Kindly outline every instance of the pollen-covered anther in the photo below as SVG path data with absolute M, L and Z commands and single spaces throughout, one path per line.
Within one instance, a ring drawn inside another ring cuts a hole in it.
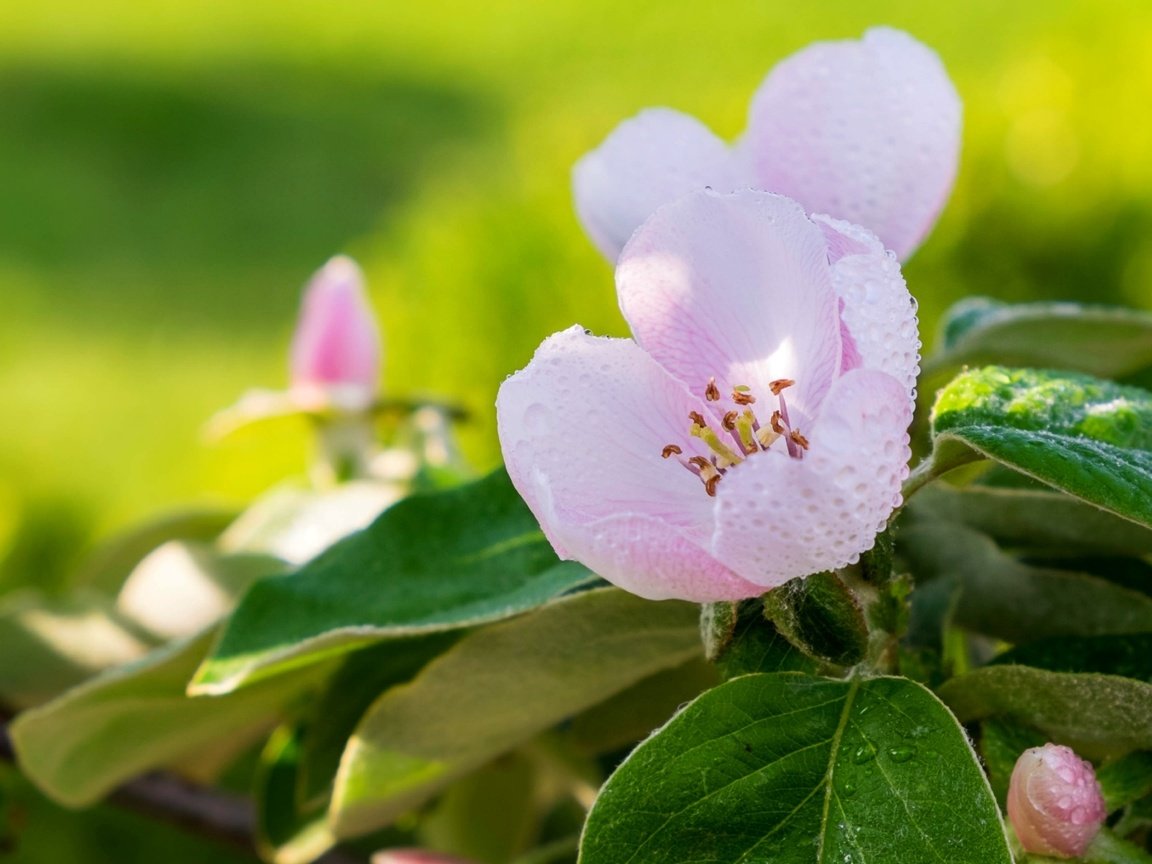
M 744 385 L 739 385 L 734 388 L 732 395 L 732 400 L 738 405 L 744 406 L 753 404 L 757 401 L 750 391 L 750 388 Z
M 705 397 L 707 401 L 719 401 L 721 397 L 720 391 L 717 385 L 714 377 L 710 378 L 707 386 L 705 390 Z
M 792 379 L 781 378 L 783 379 L 776 379 L 769 383 L 769 388 L 772 394 L 778 397 L 783 390 L 794 385 L 795 381 Z
M 678 445 L 672 444 L 667 444 L 662 451 L 662 458 L 667 459 L 674 455 L 680 455 L 683 451 Z
M 722 475 L 721 471 L 704 457 L 696 456 L 687 460 L 686 465 L 697 474 L 703 483 L 708 496 L 716 496 L 716 487 Z
M 789 435 L 790 439 L 799 446 L 802 450 L 808 450 L 810 445 L 808 439 L 803 435 L 802 435 L 798 429 L 793 429 Z

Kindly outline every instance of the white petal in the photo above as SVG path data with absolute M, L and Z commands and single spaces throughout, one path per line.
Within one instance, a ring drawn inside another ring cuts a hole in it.
M 658 207 L 687 193 L 709 187 L 730 191 L 738 185 L 729 146 L 696 119 L 669 109 L 656 108 L 646 110 L 617 126 L 599 147 L 579 160 L 573 170 L 574 197 L 578 216 L 587 233 L 606 258 L 614 262 L 635 230 Z
M 796 198 L 809 212 L 829 214 L 870 228 L 903 260 L 911 254 L 932 227 L 952 188 L 959 156 L 961 117 L 960 100 L 936 53 L 905 33 L 885 27 L 869 30 L 861 40 L 814 43 L 773 68 L 753 99 L 747 132 L 736 148 L 758 186 Z
M 762 595 L 764 588 L 741 579 L 696 544 L 687 539 L 683 532 L 660 520 L 641 515 L 623 515 L 585 525 L 565 525 L 562 530 L 562 542 L 570 557 L 580 561 L 603 578 L 632 593 L 652 600 L 675 599 L 702 602 L 742 599 Z
M 727 195 L 705 192 L 690 194 L 660 209 L 638 230 L 622 254 L 616 273 L 620 306 L 639 345 L 698 396 L 713 375 L 725 396 L 737 385 L 748 385 L 760 404 L 775 406 L 767 384 L 778 378 L 796 379 L 796 387 L 788 391 L 789 405 L 801 416 L 812 416 L 840 368 L 840 325 L 824 236 L 795 202 L 777 195 L 748 190 Z
M 838 379 L 827 396 L 821 414 L 811 428 L 802 430 L 811 444 L 801 460 L 788 457 L 778 445 L 730 470 L 720 482 L 716 502 L 717 531 L 712 550 L 714 556 L 747 581 L 773 588 L 793 578 L 845 566 L 873 545 L 875 537 L 901 499 L 900 490 L 910 456 L 907 429 L 912 417 L 912 403 L 902 383 L 884 373 L 856 369 Z
M 833 286 L 841 301 L 841 320 L 850 335 L 859 366 L 887 373 L 906 385 L 909 393 L 914 395 L 919 368 L 919 340 L 916 300 L 910 295 L 895 256 L 886 250 L 876 236 L 861 227 L 825 216 L 814 216 L 813 220 L 823 229 L 828 240 Z
M 631 340 L 598 338 L 574 327 L 551 336 L 540 347 L 529 365 L 502 384 L 497 400 L 499 434 L 507 468 L 514 483 L 561 554 L 567 554 L 566 529 L 611 517 L 634 515 L 650 517 L 683 531 L 686 537 L 704 545 L 712 534 L 712 502 L 698 478 L 674 459 L 662 459 L 662 448 L 671 442 L 682 446 L 684 457 L 706 454 L 699 441 L 689 436 L 689 411 L 704 411 L 702 400 L 694 399 Z

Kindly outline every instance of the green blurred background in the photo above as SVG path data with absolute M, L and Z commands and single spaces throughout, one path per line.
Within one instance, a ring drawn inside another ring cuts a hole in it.
M 773 62 L 815 39 L 853 37 L 875 23 L 903 27 L 939 51 L 965 101 L 965 136 L 959 184 L 939 226 L 904 271 L 921 305 L 926 344 L 945 306 L 971 292 L 1007 299 L 1074 298 L 1152 308 L 1152 5 L 1143 0 L 921 2 L 606 2 L 602 0 L 429 0 L 408 5 L 376 0 L 0 0 L 0 592 L 24 584 L 63 588 L 74 563 L 95 541 L 152 513 L 187 504 L 240 503 L 307 464 L 308 430 L 292 423 L 254 428 L 212 447 L 200 437 L 204 420 L 251 386 L 281 386 L 300 287 L 330 255 L 347 251 L 364 264 L 386 335 L 386 383 L 394 395 L 434 394 L 466 403 L 476 416 L 463 435 L 468 455 L 479 470 L 499 462 L 491 403 L 500 380 L 526 362 L 542 337 L 575 321 L 602 333 L 623 335 L 610 269 L 585 239 L 572 213 L 569 167 L 622 119 L 649 105 L 667 105 L 695 114 L 729 139 L 741 131 L 750 96 Z M 43 830 L 26 860 L 82 860 L 77 837 Z M 107 860 L 137 860 L 124 848 Z

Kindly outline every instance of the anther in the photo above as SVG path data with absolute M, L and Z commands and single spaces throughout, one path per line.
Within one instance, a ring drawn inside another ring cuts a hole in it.
M 724 428 L 729 431 L 735 431 L 736 429 L 737 411 L 729 411 L 724 416 L 722 420 L 723 429 Z
M 754 404 L 756 400 L 754 396 L 750 393 L 750 388 L 745 385 L 738 385 L 733 390 L 732 398 L 735 403 L 742 406 Z
M 705 390 L 705 397 L 707 401 L 718 401 L 720 398 L 720 392 L 714 377 L 711 377 Z
M 781 434 L 768 428 L 761 428 L 755 433 L 758 441 L 763 449 L 767 449 L 777 440 L 781 437 Z
M 690 420 L 699 428 L 704 428 L 706 425 L 705 421 L 701 413 L 693 411 L 688 414 Z
M 787 431 L 782 423 L 782 416 L 780 410 L 773 411 L 770 421 L 771 430 L 778 435 L 782 435 Z
M 777 379 L 769 383 L 769 389 L 771 390 L 772 394 L 777 396 L 785 389 L 794 385 L 795 381 L 792 379 L 785 379 Z
M 667 444 L 662 451 L 662 458 L 667 459 L 674 455 L 680 455 L 683 451 L 678 445 L 672 444 Z
M 704 482 L 706 493 L 711 497 L 715 497 L 716 493 L 716 488 L 720 479 L 720 475 L 718 474 L 711 477 Z
M 789 438 L 804 450 L 809 450 L 809 442 L 807 438 L 801 434 L 798 429 L 795 429 L 790 432 Z

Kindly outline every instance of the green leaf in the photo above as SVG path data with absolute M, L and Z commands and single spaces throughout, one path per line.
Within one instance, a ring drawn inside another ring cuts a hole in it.
M 1152 523 L 1152 409 L 1152 395 L 1146 391 L 1071 373 L 989 367 L 960 375 L 938 394 L 932 418 L 934 440 L 933 471 L 938 474 L 979 458 L 990 458 L 1105 510 L 1150 528 Z
M 950 864 L 1007 864 L 1011 861 L 995 800 L 961 727 L 930 691 L 906 679 L 888 678 L 842 681 L 781 672 L 736 678 L 702 695 L 633 752 L 604 786 L 587 820 L 580 864 L 619 864 L 630 861 L 658 864 L 762 862 L 789 864 L 946 861 Z
M 115 603 L 118 612 L 161 640 L 189 637 L 214 624 L 232 610 L 239 594 L 260 578 L 284 573 L 288 566 L 278 559 L 262 554 L 243 554 L 225 555 L 208 545 L 172 540 L 158 547 L 143 559 L 125 581 Z
M 1090 673 L 1064 673 L 1016 665 L 993 665 L 976 670 L 948 681 L 938 691 L 940 697 L 964 723 L 992 716 L 1004 716 L 1041 730 L 1052 740 L 1070 746 L 1088 759 L 1123 755 L 1134 750 L 1152 749 L 1152 684 L 1120 676 Z
M 335 841 L 327 829 L 324 806 L 301 807 L 295 795 L 300 765 L 302 731 L 299 726 L 281 726 L 273 733 L 262 751 L 254 782 L 256 844 L 264 860 L 278 864 L 309 864 L 334 845 Z
M 1009 488 L 980 485 L 958 487 L 945 483 L 937 483 L 920 491 L 909 503 L 906 514 L 916 521 L 957 522 L 991 537 L 1015 549 L 1071 552 L 1122 555 L 1152 555 L 1152 530 L 1113 515 L 1065 494 L 1048 490 Z
M 1108 811 L 1112 812 L 1152 794 L 1152 751 L 1136 751 L 1097 768 L 1097 777 L 1103 793 Z
M 615 751 L 642 740 L 671 717 L 679 707 L 720 682 L 716 667 L 698 657 L 684 665 L 657 673 L 573 719 L 566 736 L 579 753 L 599 755 Z
M 1021 754 L 1030 748 L 1043 746 L 1049 738 L 1041 732 L 1018 722 L 1001 717 L 985 719 L 980 725 L 979 749 L 988 773 L 990 783 L 1000 805 L 1004 807 L 1012 773 Z
M 527 615 L 475 631 L 426 667 L 410 684 L 387 691 L 366 715 L 350 741 L 336 783 L 331 820 L 339 837 L 354 836 L 385 824 L 461 776 L 564 719 L 601 702 L 658 671 L 682 664 L 700 652 L 697 606 L 675 601 L 649 602 L 615 589 L 600 589 L 566 597 Z
M 297 794 L 301 801 L 308 802 L 327 798 L 347 742 L 366 711 L 385 690 L 411 679 L 432 659 L 451 647 L 459 637 L 460 631 L 429 634 L 425 636 L 376 644 L 351 653 L 325 684 L 323 690 L 314 701 L 309 714 L 309 728 L 301 746 Z
M 269 555 L 297 565 L 305 563 L 344 537 L 369 525 L 389 506 L 401 499 L 403 493 L 396 483 L 355 481 L 322 490 L 286 485 L 275 488 L 257 500 L 232 523 L 219 539 L 219 548 L 228 553 L 252 553 Z
M 8 658 L 7 662 L 0 662 L 0 702 L 11 708 L 26 708 L 46 702 L 109 667 L 141 658 L 155 645 L 150 639 L 116 613 L 108 598 L 85 590 L 66 598 L 49 598 L 33 591 L 22 591 L 4 597 L 0 605 L 0 658 Z
M 139 661 L 113 669 L 49 703 L 17 716 L 10 729 L 23 772 L 53 799 L 73 807 L 93 803 L 117 785 L 143 771 L 164 766 L 221 747 L 225 758 L 265 729 L 287 701 L 315 684 L 316 674 L 282 676 L 246 690 L 218 698 L 187 698 L 184 688 L 213 638 L 210 630 L 193 639 L 167 645 Z
M 1062 672 L 1091 672 L 1122 676 L 1152 684 L 1152 632 L 1144 632 L 1083 638 L 1067 637 L 1047 639 L 1016 647 L 997 656 L 992 662 L 996 664 L 1015 664 Z
M 421 844 L 479 864 L 505 864 L 526 850 L 539 818 L 536 810 L 536 774 L 530 761 L 520 754 L 510 753 L 486 765 L 449 787 L 421 822 L 420 830 Z
M 728 648 L 718 660 L 717 665 L 723 677 L 727 679 L 755 672 L 771 672 L 792 671 L 814 673 L 821 670 L 821 664 L 806 655 L 780 633 L 774 624 L 766 618 L 764 600 L 758 598 L 741 602 L 738 606 L 738 619 Z
M 791 580 L 769 592 L 764 598 L 765 615 L 790 642 L 810 657 L 834 665 L 848 667 L 857 664 L 864 658 L 868 645 L 868 630 L 863 611 L 855 596 L 835 573 L 825 572 Z
M 351 535 L 292 575 L 260 581 L 243 597 L 212 654 L 197 672 L 192 688 L 195 693 L 222 693 L 289 668 L 312 663 L 377 641 L 472 626 L 524 612 L 566 592 L 594 583 L 597 578 L 579 564 L 559 561 L 502 469 L 479 482 L 444 492 L 413 496 L 387 510 L 365 530 Z
M 77 577 L 77 583 L 110 593 L 115 593 L 135 567 L 150 552 L 168 541 L 176 540 L 208 542 L 214 540 L 238 515 L 232 510 L 209 510 L 205 509 L 165 514 L 112 539 L 98 548 L 82 565 Z
M 965 300 L 950 309 L 941 327 L 941 350 L 925 361 L 925 372 L 932 375 L 936 370 L 995 363 L 1006 365 L 1075 370 L 1106 378 L 1122 378 L 1136 374 L 1152 366 L 1152 314 L 1122 307 L 1091 306 L 1065 302 L 1045 302 L 1011 305 L 977 297 Z
M 951 619 L 956 625 L 1016 643 L 1054 636 L 1087 636 L 1152 630 L 1152 597 L 1086 574 L 1026 566 L 1003 552 L 991 539 L 961 526 L 934 523 L 904 527 L 899 536 L 901 554 L 919 582 L 914 596 L 914 610 L 951 602 Z

